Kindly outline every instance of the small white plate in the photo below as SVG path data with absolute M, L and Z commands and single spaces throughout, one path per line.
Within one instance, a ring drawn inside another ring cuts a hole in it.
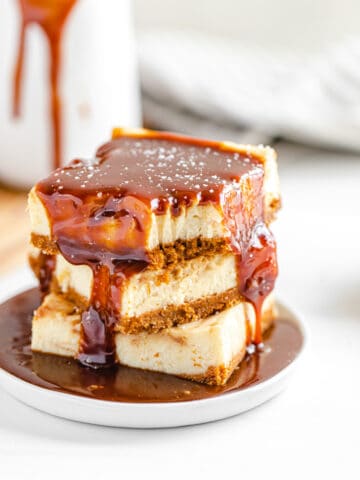
M 206 399 L 183 402 L 161 403 L 134 403 L 103 401 L 50 390 L 30 384 L 5 371 L 0 368 L 0 386 L 18 400 L 32 407 L 56 416 L 87 423 L 110 426 L 136 428 L 159 428 L 183 426 L 204 423 L 219 420 L 239 414 L 255 407 L 269 400 L 280 393 L 284 389 L 303 355 L 307 337 L 305 325 L 295 314 L 292 320 L 302 333 L 303 341 L 301 349 L 293 361 L 278 373 L 269 379 L 255 385 L 237 391 L 225 393 L 218 396 Z M 31 286 L 28 271 L 21 271 L 7 283 L 11 287 L 6 290 L 2 281 L 1 302 L 23 288 Z

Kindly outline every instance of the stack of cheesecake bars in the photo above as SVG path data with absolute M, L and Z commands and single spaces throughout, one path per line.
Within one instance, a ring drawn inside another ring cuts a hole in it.
M 111 141 L 99 148 L 93 161 L 75 161 L 53 173 L 34 187 L 29 196 L 29 208 L 32 226 L 30 263 L 40 282 L 42 302 L 34 314 L 32 326 L 32 350 L 76 358 L 87 367 L 102 369 L 118 363 L 136 368 L 166 373 L 213 385 L 224 385 L 238 364 L 256 346 L 261 345 L 262 334 L 273 322 L 275 315 L 272 291 L 277 273 L 276 245 L 269 227 L 280 205 L 276 158 L 273 149 L 201 140 L 168 133 L 145 130 L 115 129 Z

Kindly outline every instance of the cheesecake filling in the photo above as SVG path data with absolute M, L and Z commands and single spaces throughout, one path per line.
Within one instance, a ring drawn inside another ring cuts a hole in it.
M 221 216 L 226 235 L 225 240 L 236 258 L 237 288 L 240 296 L 253 305 L 256 316 L 254 343 L 261 344 L 261 314 L 263 302 L 272 291 L 277 274 L 276 245 L 272 234 L 268 227 L 265 210 L 264 171 L 264 159 L 256 152 L 246 148 L 163 133 L 143 131 L 142 135 L 115 134 L 113 140 L 99 149 L 94 162 L 74 161 L 67 167 L 57 170 L 48 178 L 37 184 L 35 191 L 46 211 L 51 229 L 51 240 L 65 259 L 73 265 L 87 265 L 92 271 L 93 279 L 89 305 L 81 315 L 81 335 L 78 359 L 84 364 L 96 367 L 110 365 L 117 359 L 114 331 L 118 321 L 119 304 L 125 281 L 150 267 L 152 258 L 148 248 L 153 215 L 177 217 L 195 205 L 215 207 Z M 54 256 L 50 255 L 43 261 L 50 276 Z M 41 279 L 43 294 L 49 290 L 49 283 Z

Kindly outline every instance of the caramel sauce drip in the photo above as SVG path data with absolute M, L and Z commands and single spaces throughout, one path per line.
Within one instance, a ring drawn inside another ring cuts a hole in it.
M 42 299 L 50 292 L 51 283 L 53 274 L 56 264 L 56 257 L 53 255 L 48 255 L 41 252 L 39 255 L 39 269 L 37 273 L 38 275 L 39 283 L 40 287 L 40 291 Z
M 67 167 L 57 170 L 49 177 L 37 185 L 37 192 L 47 211 L 51 222 L 52 236 L 62 254 L 71 264 L 87 264 L 93 271 L 94 280 L 89 309 L 82 314 L 82 336 L 79 360 L 88 365 L 96 366 L 111 365 L 115 358 L 113 327 L 119 319 L 117 313 L 121 307 L 121 291 L 124 280 L 148 267 L 147 243 L 153 214 L 162 215 L 169 211 L 175 217 L 192 205 L 212 204 L 219 210 L 230 233 L 229 241 L 237 258 L 238 284 L 241 295 L 254 305 L 256 315 L 255 344 L 261 344 L 261 308 L 264 300 L 273 288 L 277 272 L 275 241 L 264 220 L 264 200 L 262 191 L 264 174 L 261 158 L 225 149 L 222 144 L 164 133 L 152 138 L 123 137 L 114 139 L 99 149 L 94 162 L 75 161 Z
M 20 34 L 17 57 L 15 65 L 13 80 L 13 113 L 14 117 L 19 117 L 21 112 L 21 105 L 23 74 L 24 58 L 27 29 L 32 24 L 37 24 L 43 31 L 48 41 L 50 60 L 49 76 L 50 92 L 50 108 L 52 128 L 53 144 L 53 168 L 57 168 L 61 165 L 62 149 L 62 118 L 61 99 L 59 89 L 59 83 L 61 60 L 61 42 L 63 29 L 69 14 L 77 0 L 18 0 L 22 19 L 21 22 Z

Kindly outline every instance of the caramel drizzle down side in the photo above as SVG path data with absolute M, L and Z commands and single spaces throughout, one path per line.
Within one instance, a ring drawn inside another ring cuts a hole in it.
M 53 168 L 57 168 L 61 165 L 62 151 L 62 111 L 61 98 L 59 88 L 59 81 L 61 69 L 61 42 L 64 26 L 69 14 L 77 0 L 18 0 L 21 14 L 21 21 L 20 34 L 17 54 L 13 76 L 13 116 L 16 118 L 20 116 L 21 112 L 22 89 L 25 51 L 28 27 L 32 24 L 37 24 L 42 30 L 46 37 L 49 49 L 50 64 L 49 71 L 50 99 L 50 112 L 52 128 L 53 156 L 52 162 Z

